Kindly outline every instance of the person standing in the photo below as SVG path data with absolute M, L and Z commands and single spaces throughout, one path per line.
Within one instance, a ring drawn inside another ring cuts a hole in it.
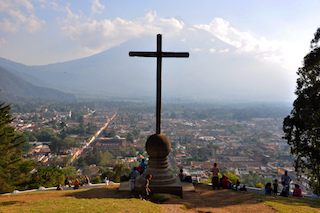
M 152 178 L 152 175 L 151 174 L 147 174 L 146 179 L 139 184 L 138 187 L 139 189 L 141 185 L 142 187 L 142 195 L 141 199 L 145 201 L 146 200 L 146 196 L 148 196 L 150 194 L 151 190 L 149 187 L 151 178 Z
M 277 179 L 275 179 L 273 185 L 274 186 L 273 191 L 274 195 L 277 195 L 278 193 L 278 183 Z
M 129 182 L 129 192 L 132 192 L 134 190 L 134 186 L 135 180 L 139 173 L 138 174 L 137 167 L 134 167 L 132 171 L 130 172 L 129 177 L 130 175 Z
M 214 167 L 212 169 L 212 176 L 213 174 L 212 181 L 212 186 L 214 190 L 217 185 L 218 189 L 220 189 L 219 178 L 219 173 L 220 171 L 218 167 L 217 169 L 217 165 L 218 164 L 214 163 Z
M 183 169 L 180 169 L 180 171 L 178 175 L 179 178 L 181 182 L 183 182 L 185 178 L 185 176 L 183 172 Z
M 284 172 L 286 173 L 282 175 L 281 180 L 282 181 L 286 182 L 285 183 L 285 185 L 287 185 L 290 190 L 290 184 L 291 180 L 290 176 L 289 176 L 287 171 Z
M 146 164 L 144 159 L 142 159 L 142 161 L 139 165 L 139 167 L 141 167 L 140 175 L 146 170 L 147 164 L 147 162 Z

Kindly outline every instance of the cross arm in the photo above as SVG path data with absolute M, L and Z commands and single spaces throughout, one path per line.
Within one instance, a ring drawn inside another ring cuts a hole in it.
M 161 52 L 160 55 L 160 57 L 164 57 L 179 58 L 187 58 L 189 57 L 189 53 L 187 52 Z M 132 56 L 145 57 L 158 57 L 158 53 L 156 52 L 129 52 L 129 56 L 134 57 Z
M 182 58 L 187 58 L 189 57 L 189 53 L 187 52 L 163 52 L 162 55 L 162 57 L 171 57 L 176 58 L 180 58 L 184 57 Z
M 157 57 L 157 52 L 129 52 L 129 56 L 134 57 L 132 56 L 145 57 Z

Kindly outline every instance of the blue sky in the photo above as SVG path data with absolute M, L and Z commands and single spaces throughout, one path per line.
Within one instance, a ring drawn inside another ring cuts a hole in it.
M 185 0 L 170 1 L 130 0 L 7 0 L 0 0 L 0 57 L 28 65 L 42 65 L 52 63 L 61 62 L 92 55 L 108 49 L 132 38 L 148 35 L 178 33 L 185 27 L 190 26 L 206 30 L 222 40 L 234 46 L 241 52 L 251 52 L 258 55 L 271 63 L 277 63 L 286 69 L 295 72 L 300 65 L 303 57 L 309 50 L 309 44 L 313 34 L 320 25 L 320 0 L 303 1 L 299 0 L 240 1 L 202 0 L 195 1 Z

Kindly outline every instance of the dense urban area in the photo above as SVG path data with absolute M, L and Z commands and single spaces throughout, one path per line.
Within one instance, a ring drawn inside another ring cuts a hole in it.
M 128 175 L 133 166 L 138 166 L 142 158 L 148 159 L 148 155 L 145 150 L 145 143 L 149 135 L 155 134 L 155 106 L 143 102 L 127 101 L 117 102 L 82 102 L 66 104 L 16 104 L 11 104 L 11 112 L 15 119 L 10 125 L 15 127 L 17 132 L 30 142 L 22 144 L 23 157 L 31 159 L 37 163 L 33 172 L 43 168 L 58 168 L 64 170 L 64 175 L 70 177 L 72 181 L 77 177 L 88 175 L 93 183 L 103 182 L 107 178 L 112 181 L 119 182 L 121 175 Z M 288 171 L 292 179 L 292 184 L 299 183 L 306 192 L 306 180 L 295 176 L 293 165 L 293 158 L 290 154 L 290 148 L 283 138 L 282 123 L 284 118 L 290 111 L 290 106 L 256 104 L 252 105 L 202 104 L 183 104 L 163 104 L 161 130 L 171 141 L 172 149 L 168 157 L 172 171 L 175 175 L 182 168 L 187 175 L 200 177 L 201 181 L 210 181 L 211 170 L 214 163 L 218 164 L 222 174 L 227 174 L 232 181 L 239 177 L 242 184 L 255 187 L 262 187 L 268 182 L 272 183 L 275 178 L 279 180 L 284 171 Z M 46 185 L 45 177 L 41 185 Z

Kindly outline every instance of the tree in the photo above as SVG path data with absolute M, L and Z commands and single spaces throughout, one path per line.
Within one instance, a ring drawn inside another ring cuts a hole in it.
M 59 154 L 62 149 L 63 149 L 64 145 L 63 139 L 57 138 L 55 138 L 49 145 L 49 147 L 51 151 L 52 152 L 58 154 Z
M 133 143 L 133 142 L 135 139 L 134 134 L 132 132 L 128 132 L 126 136 L 126 141 L 132 143 Z
M 97 147 L 94 147 L 92 151 L 88 151 L 85 157 L 84 158 L 84 159 L 87 164 L 87 165 L 91 165 L 96 164 L 94 165 L 99 165 L 102 159 L 101 154 L 101 153 Z
M 43 130 L 39 133 L 37 137 L 38 139 L 38 141 L 52 141 L 54 139 L 55 135 L 54 131 L 52 130 L 54 129 L 45 129 Z
M 84 123 L 84 117 L 82 114 L 79 118 L 79 124 L 80 122 L 79 126 L 79 130 L 80 132 L 79 133 L 83 135 L 87 134 L 86 133 L 86 129 Z
M 62 168 L 63 173 L 64 171 L 64 176 L 67 177 L 75 177 L 77 172 L 75 167 L 71 166 L 67 167 Z
M 138 129 L 134 129 L 133 132 L 134 137 L 137 138 L 138 138 L 140 134 L 140 130 Z
M 303 67 L 299 68 L 297 73 L 299 77 L 297 80 L 297 85 L 295 93 L 297 97 L 293 104 L 293 108 L 289 116 L 286 117 L 283 122 L 283 129 L 285 133 L 284 137 L 291 147 L 291 154 L 295 156 L 295 160 L 294 164 L 295 170 L 299 175 L 306 174 L 309 179 L 309 185 L 315 189 L 315 193 L 320 194 L 320 104 L 320 55 L 320 49 L 319 45 L 320 35 L 320 28 L 318 28 L 316 33 L 315 33 L 310 45 L 311 51 L 304 58 Z
M 37 138 L 29 131 L 24 131 L 23 134 L 24 135 L 29 138 L 28 139 L 28 140 L 26 141 L 31 142 L 37 141 Z
M 116 135 L 116 131 L 112 130 L 107 134 L 106 133 L 106 137 L 114 138 Z
M 32 178 L 30 182 L 30 187 L 36 188 L 41 186 L 45 187 L 49 187 L 56 186 L 60 184 L 64 184 L 64 174 L 62 170 L 57 167 L 39 167 L 36 172 L 32 174 Z
M 13 120 L 12 116 L 10 113 L 10 105 L 5 105 L 5 103 L 1 103 L 0 106 L 0 193 L 9 192 L 18 187 L 28 178 L 29 173 L 33 168 L 35 164 L 27 160 L 23 162 L 22 155 L 21 145 L 26 142 L 23 138 L 15 133 L 15 128 L 8 126 Z

